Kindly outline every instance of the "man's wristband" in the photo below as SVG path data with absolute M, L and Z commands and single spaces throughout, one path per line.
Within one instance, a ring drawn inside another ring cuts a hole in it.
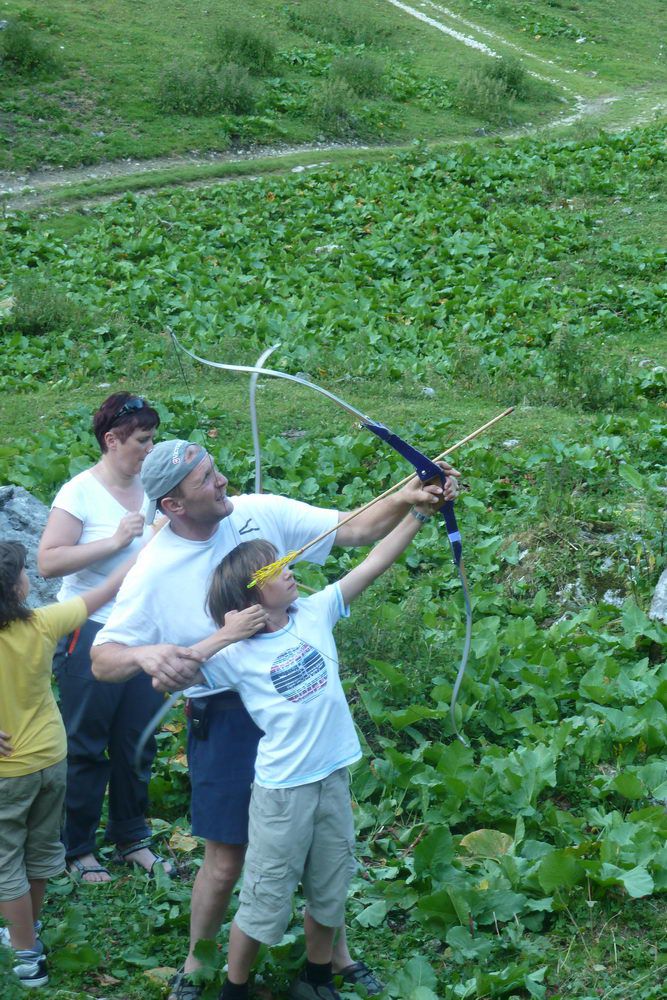
M 424 514 L 419 511 L 413 506 L 410 510 L 410 514 L 418 521 L 423 524 L 429 521 L 430 517 Z

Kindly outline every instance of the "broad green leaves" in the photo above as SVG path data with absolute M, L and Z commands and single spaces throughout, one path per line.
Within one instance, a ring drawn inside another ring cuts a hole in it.
M 53 328 L 45 350 L 44 338 L 16 337 L 10 312 L 1 322 L 11 341 L 12 365 L 3 365 L 5 383 L 17 387 L 32 379 L 60 377 L 74 384 L 119 361 L 129 345 L 146 366 L 164 361 L 163 325 L 169 324 L 202 353 L 243 363 L 268 343 L 282 341 L 280 364 L 292 370 L 319 368 L 366 376 L 378 371 L 398 379 L 409 373 L 421 379 L 431 372 L 500 384 L 521 395 L 594 409 L 634 406 L 646 370 L 617 370 L 593 344 L 612 335 L 660 336 L 667 306 L 664 291 L 591 277 L 587 269 L 567 268 L 572 256 L 589 248 L 597 222 L 588 214 L 554 202 L 542 186 L 542 174 L 549 166 L 575 190 L 583 184 L 612 193 L 631 179 L 654 174 L 665 156 L 663 131 L 654 127 L 591 145 L 521 143 L 484 152 L 469 148 L 436 156 L 418 147 L 385 163 L 350 171 L 324 170 L 316 177 L 273 178 L 198 192 L 172 191 L 149 198 L 132 196 L 101 209 L 85 230 L 63 241 L 47 231 L 31 233 L 20 218 L 4 222 L 1 259 L 8 288 L 25 273 L 58 274 L 58 286 L 86 312 L 86 323 Z M 641 471 L 626 459 L 619 472 L 634 485 L 641 483 Z M 581 468 L 593 467 L 596 453 L 582 445 Z M 68 363 L 76 350 L 77 367 Z
M 461 462 L 468 490 L 458 503 L 474 616 L 470 662 L 457 707 L 469 747 L 455 741 L 448 710 L 465 627 L 461 597 L 445 541 L 432 524 L 339 633 L 344 682 L 367 753 L 352 775 L 356 817 L 366 877 L 354 881 L 352 927 L 397 942 L 389 995 L 414 1000 L 547 995 L 539 932 L 580 907 L 640 900 L 667 891 L 667 670 L 662 655 L 667 629 L 647 616 L 648 596 L 664 556 L 664 462 L 667 422 L 652 404 L 661 391 L 660 373 L 639 368 L 627 381 L 608 359 L 585 354 L 603 336 L 611 357 L 615 336 L 657 338 L 663 332 L 666 298 L 661 284 L 638 279 L 662 263 L 649 248 L 604 246 L 609 272 L 603 280 L 580 262 L 599 239 L 594 215 L 555 196 L 549 185 L 559 182 L 564 198 L 586 191 L 617 198 L 628 183 L 650 183 L 664 160 L 664 129 L 657 127 L 600 142 L 500 145 L 487 152 L 464 149 L 436 156 L 420 148 L 378 166 L 258 181 L 254 184 L 126 199 L 95 212 L 85 230 L 66 239 L 32 230 L 21 217 L 4 220 L 2 250 L 7 296 L 21 272 L 50 272 L 90 316 L 86 331 L 62 328 L 46 338 L 25 337 L 2 318 L 3 385 L 16 391 L 47 378 L 67 387 L 122 374 L 129 353 L 141 369 L 176 370 L 160 331 L 169 323 L 202 354 L 232 361 L 253 361 L 266 343 L 283 342 L 275 367 L 306 371 L 326 385 L 348 375 L 360 395 L 374 373 L 399 380 L 402 391 L 427 384 L 433 372 L 492 396 L 507 388 L 529 402 L 562 402 L 599 411 L 577 426 L 554 407 L 539 437 L 525 409 L 516 413 L 516 446 L 479 440 L 467 448 Z M 333 416 L 321 429 L 293 436 L 287 407 L 274 413 L 263 443 L 266 489 L 328 506 L 356 507 L 406 474 L 403 463 L 364 432 L 350 431 Z M 42 427 L 28 441 L 0 443 L 0 474 L 50 500 L 59 484 L 95 459 L 87 409 L 65 405 L 57 426 Z M 165 433 L 205 440 L 232 483 L 244 491 L 252 482 L 252 463 L 242 436 L 206 436 L 230 420 L 224 403 L 208 406 L 166 389 L 159 405 Z M 159 814 L 186 815 L 185 764 L 174 761 L 173 735 L 161 734 L 152 797 Z M 444 404 L 415 424 L 399 420 L 397 429 L 434 455 L 452 438 L 453 415 Z M 301 581 L 317 588 L 354 564 L 357 554 L 336 552 L 327 567 L 298 566 Z M 71 970 L 93 969 L 100 959 L 77 938 L 70 946 L 53 936 Z M 171 901 L 150 911 L 151 926 L 163 928 L 172 918 Z M 122 961 L 142 969 L 153 953 L 133 946 Z M 285 941 L 275 961 L 287 963 L 294 940 Z M 212 967 L 220 956 L 207 945 L 203 955 Z

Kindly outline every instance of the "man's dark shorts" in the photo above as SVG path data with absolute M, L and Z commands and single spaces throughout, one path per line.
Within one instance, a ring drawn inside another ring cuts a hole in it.
M 202 838 L 228 844 L 245 844 L 248 840 L 248 814 L 258 741 L 263 734 L 251 719 L 238 696 L 233 692 L 226 692 L 204 699 L 207 703 L 203 739 L 194 737 L 191 719 L 188 728 L 188 761 L 191 785 L 191 821 L 193 834 Z

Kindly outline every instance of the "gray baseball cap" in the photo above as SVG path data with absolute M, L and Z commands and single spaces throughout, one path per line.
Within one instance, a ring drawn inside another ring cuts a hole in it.
M 159 442 L 144 460 L 141 470 L 141 479 L 144 490 L 150 502 L 146 514 L 146 524 L 152 524 L 155 517 L 157 501 L 168 494 L 202 461 L 207 451 L 200 445 L 180 439 Z M 191 455 L 186 459 L 187 449 L 194 449 Z

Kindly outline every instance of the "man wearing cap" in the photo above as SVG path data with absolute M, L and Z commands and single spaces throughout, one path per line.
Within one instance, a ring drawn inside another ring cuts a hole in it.
M 159 443 L 144 461 L 140 477 L 150 502 L 146 522 L 152 523 L 157 507 L 169 520 L 143 551 L 124 582 L 108 621 L 96 637 L 92 655 L 94 675 L 100 680 L 123 681 L 144 669 L 158 689 L 173 691 L 188 687 L 200 664 L 190 646 L 216 629 L 204 606 L 209 577 L 222 558 L 242 541 L 259 537 L 272 542 L 281 558 L 338 523 L 339 513 L 274 495 L 227 496 L 227 479 L 217 470 L 210 455 L 199 445 L 178 440 Z M 183 971 L 176 977 L 169 1000 L 196 1000 L 202 992 L 187 975 L 201 965 L 192 952 L 199 939 L 215 939 L 243 864 L 247 839 L 248 810 L 257 744 L 261 734 L 248 715 L 236 693 L 194 687 L 187 690 L 190 712 L 188 755 L 192 792 L 191 813 L 193 834 L 205 838 L 204 860 L 193 885 L 189 953 Z M 323 563 L 333 544 L 345 546 L 368 545 L 382 537 L 398 523 L 414 503 L 429 500 L 436 509 L 442 503 L 443 491 L 415 480 L 367 510 L 308 550 L 308 561 Z M 334 951 L 333 970 L 351 984 L 362 984 L 369 995 L 380 993 L 382 985 L 364 963 L 351 960 L 343 927 Z M 254 634 L 263 627 L 263 610 L 258 605 L 234 616 L 229 625 L 229 644 Z M 338 997 L 335 991 L 320 993 L 316 987 L 293 994 L 302 1000 Z M 444 498 L 455 496 L 455 482 L 448 476 Z

